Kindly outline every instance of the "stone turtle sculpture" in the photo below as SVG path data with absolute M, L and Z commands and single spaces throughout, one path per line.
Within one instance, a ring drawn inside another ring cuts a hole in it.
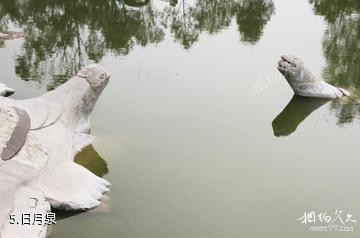
M 10 224 L 10 214 L 14 214 L 20 221 L 23 213 L 36 214 L 45 214 L 50 211 L 50 207 L 67 210 L 90 209 L 98 206 L 104 193 L 108 191 L 110 183 L 87 170 L 74 162 L 74 156 L 83 148 L 92 142 L 93 138 L 90 134 L 90 126 L 89 117 L 98 98 L 109 81 L 110 75 L 102 66 L 95 64 L 84 67 L 78 74 L 56 89 L 37 98 L 25 100 L 15 100 L 8 98 L 0 97 L 0 193 L 0 238 L 45 237 L 47 228 L 46 224 L 29 226 L 18 224 Z
M 303 61 L 298 58 L 294 56 L 288 55 L 284 55 L 278 63 L 278 69 L 283 76 L 284 76 L 296 95 L 307 97 L 325 98 L 330 99 L 340 98 L 346 96 L 350 96 L 350 94 L 347 90 L 340 88 L 335 87 L 331 85 L 320 79 L 316 78 L 306 66 L 305 66 Z

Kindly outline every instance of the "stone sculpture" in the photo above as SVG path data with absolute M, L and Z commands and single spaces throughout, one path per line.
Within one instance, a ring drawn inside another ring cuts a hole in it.
M 318 78 L 317 79 L 305 65 L 303 61 L 296 57 L 288 55 L 284 55 L 279 62 L 277 68 L 286 79 L 296 95 L 307 97 L 327 98 L 330 99 L 340 98 L 346 96 L 350 96 L 350 94 L 347 90 L 340 88 L 335 87 Z
M 294 95 L 290 101 L 280 114 L 273 120 L 272 125 L 273 131 L 275 136 L 279 137 L 283 136 L 287 136 L 295 132 L 299 124 L 300 124 L 313 112 L 329 102 L 329 99 L 317 98 L 302 97 L 300 96 Z
M 83 148 L 93 142 L 93 137 L 90 133 L 90 126 L 89 117 L 98 98 L 109 81 L 110 75 L 102 66 L 95 64 L 85 67 L 75 76 L 59 87 L 37 98 L 24 100 L 14 100 L 10 98 L 0 97 L 0 193 L 0 238 L 45 237 L 47 228 L 46 224 L 40 225 L 26 226 L 19 224 L 10 224 L 10 213 L 20 221 L 23 213 L 38 214 L 45 214 L 50 211 L 50 207 L 67 210 L 87 210 L 98 206 L 104 193 L 108 191 L 110 184 L 105 180 L 95 175 L 83 167 L 74 162 L 74 156 Z

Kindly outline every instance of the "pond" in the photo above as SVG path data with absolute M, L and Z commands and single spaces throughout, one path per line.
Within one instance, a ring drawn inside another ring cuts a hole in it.
M 336 211 L 343 211 L 343 215 L 352 214 L 352 220 L 360 220 L 360 163 L 358 154 L 360 129 L 360 2 L 353 0 L 288 0 L 117 0 L 13 0 L 0 2 L 0 31 L 25 31 L 26 39 L 0 40 L 2 82 L 17 90 L 13 98 L 20 99 L 37 96 L 62 84 L 86 64 L 96 62 L 103 64 L 112 75 L 111 81 L 100 98 L 92 115 L 92 132 L 97 138 L 96 142 L 78 155 L 77 162 L 111 182 L 112 186 L 101 207 L 84 213 L 58 213 L 58 222 L 49 233 L 49 238 L 68 237 L 176 238 L 243 237 L 329 237 L 328 232 L 309 232 L 309 225 L 298 220 L 306 211 L 325 212 L 332 217 Z M 312 70 L 314 74 L 333 84 L 350 90 L 353 94 L 350 98 L 328 102 L 294 97 L 291 89 L 276 67 L 281 55 L 290 53 L 300 57 Z M 359 237 L 360 229 L 358 223 L 350 222 L 355 230 L 349 233 L 332 233 L 336 236 Z

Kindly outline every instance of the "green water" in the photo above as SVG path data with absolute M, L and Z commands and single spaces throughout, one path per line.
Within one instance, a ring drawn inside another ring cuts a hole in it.
M 0 41 L 2 81 L 17 90 L 13 98 L 21 99 L 39 95 L 58 86 L 69 78 L 84 64 L 100 61 L 112 74 L 111 81 L 101 97 L 92 115 L 93 134 L 97 137 L 96 143 L 77 157 L 77 162 L 113 183 L 111 191 L 105 199 L 103 207 L 83 213 L 58 213 L 59 221 L 51 230 L 49 237 L 154 238 L 172 238 L 333 237 L 359 237 L 360 229 L 358 223 L 348 224 L 354 227 L 354 232 L 309 232 L 309 226 L 297 221 L 306 211 L 326 212 L 332 216 L 336 210 L 342 209 L 360 223 L 360 163 L 359 159 L 360 65 L 360 2 L 355 0 L 205 0 L 185 1 L 45 0 L 7 0 L 0 3 L 0 30 L 24 30 L 28 36 L 24 39 Z M 276 68 L 280 55 L 289 53 L 302 58 L 315 74 L 333 84 L 349 89 L 354 94 L 350 99 L 329 102 L 293 97 L 292 91 Z

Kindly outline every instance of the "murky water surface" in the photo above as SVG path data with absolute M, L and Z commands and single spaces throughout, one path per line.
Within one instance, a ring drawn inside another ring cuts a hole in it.
M 0 2 L 0 31 L 23 30 L 27 35 L 26 39 L 0 40 L 1 80 L 17 90 L 13 98 L 21 99 L 39 95 L 62 84 L 83 65 L 93 62 L 101 62 L 112 74 L 111 81 L 101 97 L 92 116 L 93 131 L 98 140 L 77 157 L 77 162 L 113 183 L 111 193 L 106 197 L 102 207 L 83 213 L 58 213 L 58 224 L 51 229 L 50 238 L 107 237 L 137 238 L 282 237 L 358 237 L 360 233 L 360 163 L 359 157 L 360 67 L 360 1 L 342 0 L 331 1 L 325 0 L 197 0 L 193 1 L 105 0 L 68 1 L 54 0 L 13 0 Z M 302 58 L 317 76 L 354 92 L 351 98 L 329 102 L 293 97 L 292 91 L 275 67 L 281 54 L 293 53 Z M 345 225 L 354 227 L 354 232 L 309 232 L 309 226 L 297 221 L 306 211 L 325 212 L 334 218 L 335 210 L 343 210 L 344 221 L 348 213 L 359 223 L 349 222 Z

